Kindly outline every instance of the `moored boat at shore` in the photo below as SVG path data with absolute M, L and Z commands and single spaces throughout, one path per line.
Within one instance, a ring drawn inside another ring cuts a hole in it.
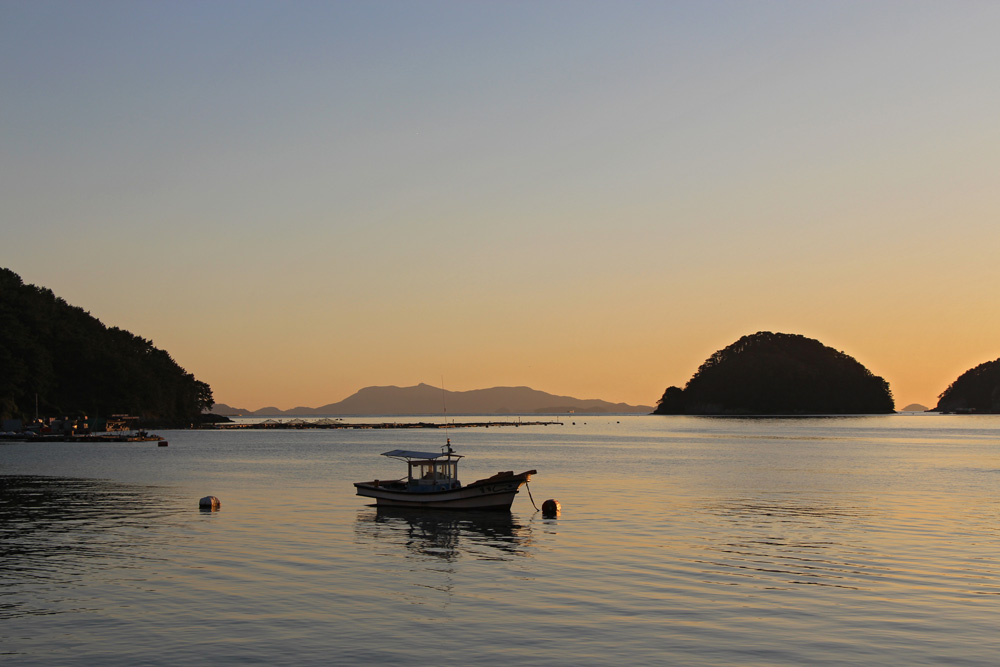
M 500 472 L 488 478 L 478 480 L 463 486 L 458 477 L 458 463 L 462 456 L 455 453 L 449 441 L 441 453 L 433 453 L 404 450 L 392 450 L 381 455 L 407 463 L 407 476 L 391 481 L 377 480 L 354 483 L 357 495 L 375 499 L 377 507 L 400 507 L 442 509 L 509 510 L 520 487 L 528 482 L 535 469 L 516 474 L 511 471 Z

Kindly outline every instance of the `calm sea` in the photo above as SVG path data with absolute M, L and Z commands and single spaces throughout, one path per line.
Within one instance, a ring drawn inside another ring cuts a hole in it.
M 634 665 L 995 665 L 1000 659 L 1000 417 L 903 415 L 859 418 L 753 419 L 575 416 L 559 425 L 447 430 L 163 431 L 170 444 L 0 444 L 0 658 L 16 664 L 175 665 L 179 664 Z M 552 497 L 563 504 L 559 518 L 542 518 L 523 489 L 509 515 L 380 513 L 354 494 L 353 481 L 400 476 L 401 465 L 378 455 L 394 448 L 436 450 L 448 436 L 463 459 L 461 477 L 466 483 L 502 470 L 539 470 L 530 487 L 535 504 Z M 219 496 L 221 511 L 199 512 L 199 497 Z

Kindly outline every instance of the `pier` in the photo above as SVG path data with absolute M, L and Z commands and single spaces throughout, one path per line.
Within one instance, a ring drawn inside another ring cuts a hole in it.
M 381 422 L 357 423 L 328 419 L 322 419 L 315 421 L 308 421 L 301 419 L 293 419 L 285 422 L 270 419 L 260 422 L 240 422 L 208 424 L 200 427 L 206 429 L 224 430 L 313 429 L 351 429 L 355 430 L 372 429 L 439 429 L 509 427 L 563 425 L 563 421 L 486 421 L 464 422 Z

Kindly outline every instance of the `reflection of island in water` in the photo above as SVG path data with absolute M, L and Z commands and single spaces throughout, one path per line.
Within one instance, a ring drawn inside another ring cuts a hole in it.
M 526 548 L 531 542 L 531 527 L 521 523 L 510 513 L 413 509 L 367 508 L 359 512 L 356 527 L 356 533 L 360 541 L 377 540 L 405 547 L 408 557 L 428 557 L 439 558 L 450 562 L 464 556 L 482 560 L 505 560 L 528 555 Z

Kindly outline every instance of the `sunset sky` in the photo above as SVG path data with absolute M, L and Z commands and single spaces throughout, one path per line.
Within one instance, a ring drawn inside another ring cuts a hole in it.
M 898 408 L 915 401 L 928 405 L 962 372 L 1000 353 L 1000 3 L 948 1 L 626 2 L 547 1 L 445 2 L 61 2 L 0 0 L 0 264 L 104 321 L 149 339 L 214 390 L 215 400 L 242 408 L 316 406 L 341 400 L 365 385 L 442 384 L 452 391 L 521 384 L 560 395 L 653 405 L 668 385 L 683 385 L 709 354 L 757 330 L 802 334 L 848 353 L 891 384 Z

